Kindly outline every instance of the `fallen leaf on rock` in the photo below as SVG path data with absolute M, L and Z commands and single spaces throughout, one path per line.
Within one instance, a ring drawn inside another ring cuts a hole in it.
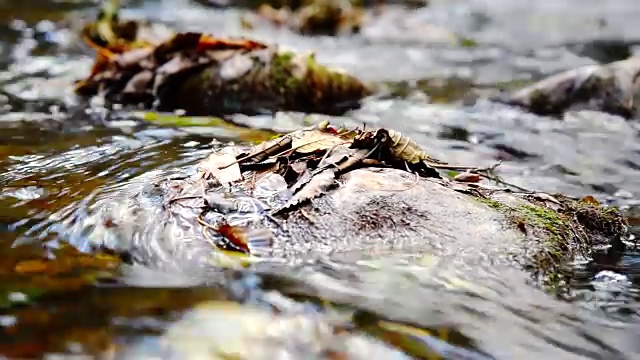
M 305 185 L 281 208 L 275 211 L 276 213 L 295 206 L 305 201 L 318 197 L 328 190 L 328 188 L 335 184 L 336 169 L 334 168 L 324 170 L 317 174 L 313 175 L 306 185 Z
M 292 147 L 296 152 L 303 153 L 309 153 L 321 150 L 328 150 L 337 145 L 345 143 L 344 140 L 330 132 L 315 129 L 301 132 L 298 136 L 293 137 Z
M 242 180 L 242 176 L 239 165 L 236 161 L 236 157 L 228 152 L 224 152 L 220 153 L 213 153 L 200 163 L 200 167 L 204 177 L 213 176 L 222 184 L 227 184 Z M 226 166 L 231 163 L 235 163 L 230 166 Z
M 210 209 L 219 213 L 225 214 L 229 213 L 233 211 L 237 211 L 238 207 L 237 203 L 234 202 L 226 198 L 220 194 L 215 192 L 211 192 L 204 196 L 204 200 L 206 204 Z
M 292 148 L 291 147 L 292 140 L 290 136 L 282 136 L 259 144 L 255 146 L 250 150 L 249 154 L 241 156 L 241 161 L 255 163 L 262 162 L 270 156 L 274 155 L 284 150 Z
M 235 40 L 231 39 L 222 39 L 213 37 L 209 35 L 203 34 L 200 38 L 198 45 L 198 51 L 213 50 L 236 49 L 252 50 L 263 49 L 268 47 L 264 44 L 259 42 L 246 39 Z
M 461 182 L 479 182 L 481 178 L 479 174 L 468 172 L 465 172 L 457 174 L 453 179 L 456 181 Z
M 596 199 L 592 196 L 589 195 L 584 197 L 579 201 L 582 203 L 592 205 L 599 208 L 600 204 L 597 199 Z
M 297 173 L 297 174 L 301 174 L 307 170 L 308 168 L 307 162 L 303 161 L 299 161 L 297 162 L 296 162 L 289 164 L 290 169 Z

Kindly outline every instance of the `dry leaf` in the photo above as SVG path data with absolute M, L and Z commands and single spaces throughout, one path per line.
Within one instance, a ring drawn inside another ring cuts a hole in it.
M 207 50 L 216 50 L 237 49 L 250 50 L 263 49 L 267 48 L 267 45 L 259 42 L 246 39 L 226 39 L 216 38 L 212 36 L 205 34 L 201 34 L 198 44 L 197 51 L 201 52 Z
M 271 247 L 273 240 L 273 235 L 269 229 L 265 228 L 253 229 L 245 227 L 235 226 L 227 224 L 223 224 L 217 229 L 218 233 L 224 237 L 230 244 L 238 250 L 247 253 L 253 253 L 253 250 L 259 250 L 264 251 Z
M 321 150 L 327 150 L 337 145 L 345 143 L 346 141 L 331 133 L 315 129 L 317 130 L 310 130 L 301 132 L 298 136 L 293 137 L 292 148 L 297 150 L 295 151 L 299 153 L 309 153 Z
M 236 157 L 228 152 L 211 153 L 208 157 L 199 164 L 201 169 L 204 173 L 206 178 L 209 174 L 216 178 L 221 184 L 226 184 L 241 180 L 242 180 L 242 176 L 239 165 L 236 163 Z M 233 163 L 233 165 L 229 166 L 226 165 Z M 224 166 L 226 168 L 219 169 Z
M 307 170 L 308 166 L 307 162 L 305 161 L 299 161 L 297 162 L 296 162 L 289 164 L 289 167 L 295 172 L 299 174 L 301 174 Z
M 258 163 L 263 161 L 268 157 L 283 151 L 290 148 L 291 142 L 292 141 L 290 136 L 285 135 L 262 143 L 258 144 L 251 149 L 248 155 L 242 155 L 241 157 L 245 159 L 243 162 L 248 161 L 252 163 Z
M 595 207 L 599 207 L 600 205 L 600 204 L 597 199 L 596 199 L 592 196 L 589 195 L 584 197 L 579 201 L 582 203 L 583 203 L 595 206 Z
M 303 186 L 300 191 L 295 194 L 282 208 L 278 209 L 275 213 L 277 213 L 297 205 L 303 202 L 317 197 L 323 194 L 328 188 L 334 184 L 335 175 L 336 169 L 331 168 L 323 171 L 313 176 L 306 185 Z
M 479 182 L 480 180 L 480 175 L 478 174 L 473 173 L 469 172 L 458 173 L 453 179 L 456 181 L 461 182 Z

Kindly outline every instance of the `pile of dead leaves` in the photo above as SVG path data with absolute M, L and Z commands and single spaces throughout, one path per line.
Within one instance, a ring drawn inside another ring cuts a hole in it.
M 267 229 L 251 229 L 232 226 L 228 224 L 212 225 L 205 221 L 205 215 L 210 211 L 225 213 L 234 211 L 233 204 L 218 193 L 211 195 L 212 191 L 239 185 L 244 188 L 251 188 L 265 176 L 275 176 L 286 184 L 289 196 L 283 205 L 274 209 L 267 215 L 276 222 L 280 222 L 273 217 L 285 217 L 298 206 L 308 201 L 321 196 L 338 184 L 340 176 L 354 169 L 364 167 L 391 167 L 408 171 L 416 174 L 416 182 L 422 177 L 441 177 L 436 169 L 463 170 L 470 174 L 485 174 L 487 170 L 474 167 L 450 165 L 432 158 L 412 140 L 398 132 L 386 129 L 369 130 L 335 128 L 326 121 L 315 126 L 295 131 L 257 145 L 243 153 L 235 154 L 232 146 L 214 152 L 199 164 L 199 172 L 190 178 L 176 184 L 176 190 L 167 199 L 165 206 L 177 203 L 203 209 L 196 221 L 205 229 L 204 234 L 213 231 L 222 237 L 224 242 L 209 241 L 224 249 L 251 253 L 253 248 L 268 246 L 272 237 Z
M 124 103 L 143 102 L 149 103 L 160 96 L 163 86 L 170 84 L 172 78 L 178 78 L 208 65 L 213 61 L 231 57 L 229 52 L 242 54 L 257 49 L 266 49 L 266 45 L 248 40 L 226 40 L 218 39 L 199 33 L 182 33 L 176 35 L 171 39 L 156 46 L 148 44 L 141 45 L 132 43 L 127 46 L 119 41 L 115 42 L 114 46 L 98 47 L 97 57 L 90 76 L 86 79 L 77 83 L 75 89 L 78 94 L 87 95 L 101 94 L 106 96 L 117 95 Z
M 315 62 L 314 55 L 282 51 L 278 47 L 244 39 L 222 39 L 199 33 L 181 33 L 152 31 L 150 25 L 120 21 L 115 10 L 108 8 L 102 11 L 96 22 L 84 28 L 83 37 L 86 43 L 96 50 L 96 59 L 90 75 L 76 84 L 76 93 L 82 96 L 102 95 L 109 101 L 127 105 L 135 105 L 163 111 L 185 110 L 188 115 L 211 115 L 218 116 L 235 113 L 252 114 L 279 111 L 296 111 L 321 113 L 336 115 L 357 107 L 361 99 L 370 94 L 370 90 L 356 78 L 328 68 Z

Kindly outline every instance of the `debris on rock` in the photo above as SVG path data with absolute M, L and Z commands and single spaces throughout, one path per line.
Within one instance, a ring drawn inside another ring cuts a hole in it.
M 222 39 L 199 33 L 173 33 L 169 39 L 150 40 L 142 37 L 141 26 L 133 28 L 132 33 L 123 38 L 119 29 L 124 24 L 115 20 L 101 18 L 95 25 L 86 27 L 84 39 L 97 51 L 95 63 L 90 75 L 75 85 L 76 93 L 83 96 L 103 95 L 110 101 L 130 105 L 155 106 L 160 111 L 184 110 L 188 115 L 221 115 L 233 113 L 251 114 L 280 111 L 302 111 L 336 115 L 359 106 L 360 100 L 372 92 L 355 77 L 328 68 L 315 62 L 314 55 L 280 50 L 278 47 L 246 39 Z
M 416 183 L 420 176 L 440 178 L 437 168 L 464 170 L 468 173 L 491 178 L 486 169 L 469 166 L 454 166 L 432 158 L 412 140 L 398 132 L 386 129 L 368 130 L 348 130 L 331 126 L 327 120 L 316 125 L 292 132 L 259 144 L 238 154 L 232 147 L 216 151 L 200 162 L 198 172 L 189 178 L 175 181 L 168 186 L 170 192 L 163 206 L 170 210 L 175 207 L 195 209 L 196 223 L 202 225 L 202 235 L 211 243 L 225 250 L 239 251 L 247 254 L 265 253 L 273 242 L 273 236 L 267 228 L 261 226 L 255 227 L 239 226 L 228 223 L 224 217 L 234 210 L 240 211 L 239 204 L 233 204 L 222 195 L 212 196 L 210 191 L 234 191 L 233 187 L 239 187 L 250 193 L 257 182 L 271 176 L 285 187 L 281 192 L 287 194 L 279 204 L 272 206 L 269 213 L 262 213 L 272 221 L 274 216 L 285 216 L 311 200 L 321 197 L 337 185 L 341 176 L 355 169 L 363 167 L 393 167 L 414 173 Z M 216 213 L 214 224 L 211 223 L 210 213 Z

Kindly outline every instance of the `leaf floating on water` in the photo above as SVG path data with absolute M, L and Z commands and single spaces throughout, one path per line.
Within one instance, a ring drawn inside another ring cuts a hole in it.
M 309 153 L 322 150 L 327 150 L 337 145 L 345 143 L 346 141 L 328 131 L 316 130 L 309 130 L 307 131 L 303 131 L 300 135 L 293 138 L 292 147 L 297 153 Z
M 221 184 L 227 184 L 242 180 L 242 176 L 239 165 L 236 161 L 236 157 L 228 152 L 223 153 L 212 153 L 203 161 L 200 164 L 201 171 L 204 171 L 205 178 L 209 174 L 219 180 Z M 230 166 L 226 166 L 231 163 L 235 163 Z
M 311 177 L 308 183 L 287 202 L 282 208 L 278 209 L 275 213 L 277 213 L 297 205 L 303 202 L 320 196 L 330 188 L 335 182 L 336 169 L 327 169 Z

